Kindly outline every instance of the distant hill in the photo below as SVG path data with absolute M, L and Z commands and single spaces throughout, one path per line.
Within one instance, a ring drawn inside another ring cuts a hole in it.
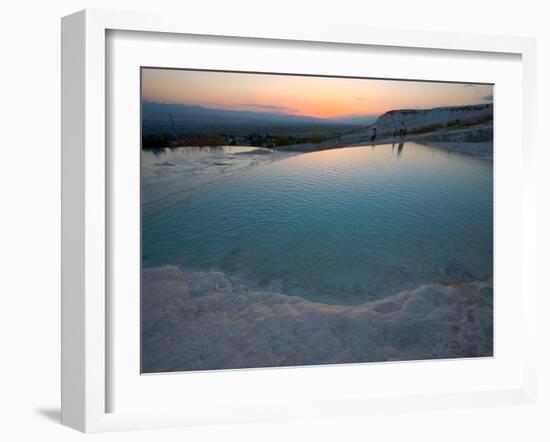
M 174 133 L 170 120 L 171 115 L 179 135 L 210 132 L 226 132 L 242 135 L 252 132 L 297 131 L 310 130 L 314 128 L 352 129 L 372 122 L 373 117 L 347 117 L 334 120 L 278 113 L 244 111 L 210 108 L 181 104 L 172 104 L 144 101 L 142 105 L 142 126 L 144 134 Z
M 375 115 L 371 116 L 351 116 L 343 117 L 331 120 L 332 121 L 340 123 L 357 125 L 362 126 L 371 125 L 375 120 L 376 122 L 377 116 Z

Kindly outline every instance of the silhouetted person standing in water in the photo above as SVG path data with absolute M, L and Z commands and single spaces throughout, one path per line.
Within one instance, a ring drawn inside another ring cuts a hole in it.
M 371 143 L 373 143 L 376 138 L 377 130 L 378 129 L 374 128 L 372 130 L 373 132 L 371 136 Z
M 406 134 L 406 126 L 404 122 L 404 121 L 401 122 L 400 133 L 400 137 L 403 138 Z

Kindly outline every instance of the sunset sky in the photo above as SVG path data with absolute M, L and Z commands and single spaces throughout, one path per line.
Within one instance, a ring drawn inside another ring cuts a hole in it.
M 410 108 L 430 108 L 444 106 L 486 103 L 493 101 L 493 85 L 485 85 L 408 81 L 360 79 L 303 76 L 175 70 L 144 68 L 142 72 L 142 100 L 166 103 L 177 103 L 215 108 L 301 115 L 323 118 L 335 118 L 365 115 L 378 115 L 390 110 Z

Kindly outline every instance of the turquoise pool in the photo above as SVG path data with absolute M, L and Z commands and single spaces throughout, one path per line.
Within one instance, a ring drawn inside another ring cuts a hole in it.
M 177 265 L 187 270 L 222 271 L 234 281 L 256 290 L 279 292 L 328 304 L 358 304 L 437 281 L 449 283 L 491 278 L 493 265 L 493 165 L 491 161 L 444 151 L 413 143 L 343 148 L 291 156 L 242 170 L 223 179 L 144 204 L 142 219 L 142 267 Z M 152 154 L 144 151 L 143 168 L 161 167 L 149 158 Z M 185 163 L 186 153 L 178 158 Z

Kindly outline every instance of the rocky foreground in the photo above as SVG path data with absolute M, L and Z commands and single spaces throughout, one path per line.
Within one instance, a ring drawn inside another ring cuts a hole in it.
M 376 301 L 354 306 L 320 304 L 297 297 L 276 293 L 249 291 L 246 287 L 236 285 L 221 272 L 187 272 L 173 266 L 143 269 L 142 276 L 142 370 L 147 373 L 156 372 L 328 364 L 383 361 L 491 356 L 493 351 L 493 290 L 491 281 L 480 281 L 454 285 L 430 284 Z

